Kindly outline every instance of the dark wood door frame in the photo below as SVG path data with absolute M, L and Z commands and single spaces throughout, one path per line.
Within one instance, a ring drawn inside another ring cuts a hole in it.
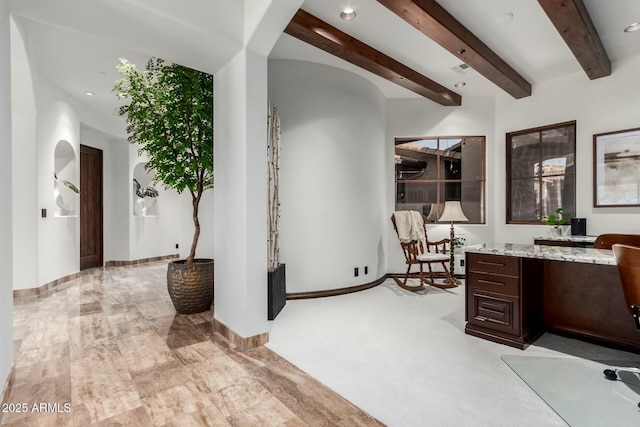
M 80 144 L 80 266 L 80 270 L 103 266 L 103 154 L 102 150 Z

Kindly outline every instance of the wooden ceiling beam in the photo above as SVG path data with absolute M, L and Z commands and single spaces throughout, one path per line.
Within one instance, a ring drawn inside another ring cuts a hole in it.
M 461 106 L 461 96 L 432 80 L 334 27 L 312 15 L 300 9 L 294 16 L 284 31 L 286 33 L 342 59 L 408 89 L 444 106 Z
M 591 80 L 611 75 L 611 63 L 595 27 L 582 0 L 537 0 L 582 67 Z
M 376 0 L 380 3 L 464 62 L 505 91 L 517 99 L 531 95 L 531 84 L 527 81 L 470 31 L 458 21 L 435 1 L 431 0 Z

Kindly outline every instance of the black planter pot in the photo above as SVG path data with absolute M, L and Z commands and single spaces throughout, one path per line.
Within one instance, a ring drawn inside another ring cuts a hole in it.
M 214 285 L 214 261 L 211 259 L 195 259 L 193 263 L 188 264 L 183 260 L 176 261 L 169 263 L 167 274 L 167 284 L 168 292 L 177 312 L 181 314 L 191 314 L 203 312 L 210 309 L 213 301 Z
M 286 283 L 285 264 L 279 264 L 275 270 L 268 272 L 268 320 L 274 320 L 286 303 Z

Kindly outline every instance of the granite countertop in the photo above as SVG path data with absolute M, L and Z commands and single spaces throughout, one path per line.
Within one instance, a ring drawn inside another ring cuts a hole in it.
M 594 243 L 598 236 L 575 236 L 571 235 L 565 236 L 547 235 L 534 236 L 534 240 L 560 241 L 584 242 Z
M 465 248 L 465 252 L 512 256 L 526 258 L 533 258 L 562 261 L 609 265 L 616 265 L 616 260 L 611 250 L 604 249 L 582 248 L 558 246 L 527 245 L 523 244 L 495 243 L 491 244 L 485 243 L 483 244 L 469 246 Z

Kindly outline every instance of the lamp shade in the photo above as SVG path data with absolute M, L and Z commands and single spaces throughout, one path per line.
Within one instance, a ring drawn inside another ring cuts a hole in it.
M 429 214 L 427 216 L 427 220 L 430 222 L 436 222 L 439 216 L 440 214 L 441 216 L 442 209 L 441 205 L 437 203 L 432 203 L 431 206 Z
M 464 214 L 459 201 L 446 201 L 445 204 L 443 214 L 440 216 L 439 221 L 446 222 L 465 222 L 469 220 Z

